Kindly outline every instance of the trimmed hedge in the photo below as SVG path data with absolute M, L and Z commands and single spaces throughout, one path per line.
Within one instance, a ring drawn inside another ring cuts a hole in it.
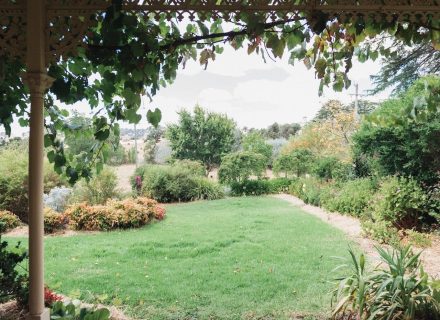
M 44 232 L 47 233 L 53 233 L 62 230 L 66 228 L 69 221 L 68 217 L 66 215 L 59 213 L 54 210 L 50 208 L 45 208 L 44 211 Z
M 3 210 L 5 211 L 1 211 L 0 209 L 0 224 L 2 224 L 2 230 L 7 231 L 11 229 L 13 229 L 17 227 L 21 224 L 20 220 L 16 215 L 9 211 Z
M 159 209 L 157 202 L 151 199 L 141 197 L 134 199 L 128 199 L 120 201 L 110 200 L 104 205 L 89 206 L 85 203 L 75 205 L 69 208 L 65 213 L 68 217 L 70 221 L 70 225 L 77 230 L 100 231 L 106 231 L 116 229 L 138 228 L 146 224 L 156 217 L 163 219 L 165 212 L 163 208 Z

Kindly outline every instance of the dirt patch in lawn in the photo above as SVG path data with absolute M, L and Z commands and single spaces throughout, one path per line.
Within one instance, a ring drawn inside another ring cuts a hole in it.
M 64 230 L 49 234 L 46 234 L 45 237 L 66 237 L 73 236 L 81 234 L 96 234 L 100 232 L 98 231 L 79 231 L 67 229 L 65 230 Z M 29 229 L 27 225 L 25 226 L 21 226 L 11 230 L 3 234 L 2 235 L 2 236 L 9 237 L 28 237 L 29 231 Z
M 300 199 L 290 195 L 284 194 L 280 194 L 273 197 L 287 201 L 293 205 L 301 208 L 302 210 L 319 218 L 323 221 L 341 230 L 345 233 L 352 239 L 359 244 L 362 250 L 376 261 L 379 262 L 379 256 L 374 247 L 381 244 L 373 240 L 366 238 L 363 234 L 360 221 L 354 217 L 343 215 L 336 213 L 330 213 L 319 207 L 306 204 Z M 422 251 L 421 256 L 421 260 L 425 271 L 433 277 L 436 278 L 440 278 L 440 241 L 439 237 L 433 237 L 431 247 L 423 249 L 415 248 L 417 252 Z

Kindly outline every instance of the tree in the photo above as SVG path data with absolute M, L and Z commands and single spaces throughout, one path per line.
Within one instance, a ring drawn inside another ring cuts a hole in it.
M 153 127 L 148 128 L 147 133 L 144 140 L 144 159 L 146 163 L 156 163 L 156 159 L 157 145 L 163 137 L 165 133 L 165 129 L 163 127 L 159 126 L 157 128 Z
M 274 167 L 276 173 L 283 172 L 284 171 L 286 178 L 288 174 L 294 174 L 298 177 L 307 173 L 311 171 L 315 158 L 311 151 L 307 149 L 295 149 L 290 152 L 282 155 L 275 160 Z
M 350 147 L 353 133 L 357 130 L 359 124 L 356 120 L 353 112 L 337 100 L 331 100 L 325 103 L 313 121 L 303 127 L 300 134 L 293 137 L 284 148 L 283 152 L 288 153 L 293 150 L 298 149 L 308 149 L 317 157 L 331 156 L 337 158 L 343 162 L 347 163 L 351 162 L 351 152 Z
M 289 124 L 284 124 L 280 126 L 280 137 L 277 138 L 280 138 L 288 139 L 292 136 L 296 135 L 301 129 L 301 125 L 297 123 L 293 123 Z
M 280 127 L 278 123 L 276 122 L 269 126 L 265 132 L 267 137 L 271 139 L 275 139 L 280 137 Z
M 383 57 L 381 69 L 378 74 L 371 77 L 375 86 L 371 93 L 375 94 L 391 87 L 393 88 L 393 93 L 396 94 L 404 92 L 418 79 L 423 76 L 431 74 L 434 75 L 440 75 L 440 51 L 428 42 L 423 42 L 410 47 L 403 42 L 396 39 L 393 43 L 392 50 L 388 56 Z M 382 40 L 379 38 L 376 42 Z
M 272 145 L 268 144 L 265 140 L 262 135 L 257 132 L 249 133 L 243 137 L 242 144 L 243 150 L 260 154 L 265 158 L 266 166 L 270 164 L 272 155 L 273 148 Z
M 179 111 L 179 120 L 177 124 L 170 125 L 167 129 L 166 135 L 169 140 L 173 152 L 172 155 L 175 159 L 182 159 L 197 160 L 202 162 L 208 172 L 221 163 L 221 158 L 231 150 L 234 143 L 236 125 L 234 121 L 228 118 L 226 115 L 210 112 L 196 105 L 192 114 L 185 110 Z
M 102 167 L 104 158 L 98 154 L 104 150 L 99 145 L 105 143 L 112 131 L 119 130 L 117 123 L 122 120 L 137 124 L 142 118 L 139 112 L 141 95 L 154 96 L 159 89 L 175 80 L 178 68 L 190 59 L 198 60 L 205 67 L 223 51 L 224 43 L 236 49 L 245 48 L 249 54 L 259 54 L 264 60 L 269 55 L 271 59 L 281 58 L 288 53 L 290 64 L 301 62 L 314 71 L 320 82 L 320 94 L 326 86 L 338 91 L 349 87 L 351 83 L 348 76 L 354 56 L 361 61 L 377 59 L 379 55 L 389 57 L 392 53 L 392 42 L 382 42 L 375 46 L 358 47 L 370 39 L 382 34 L 397 39 L 407 46 L 431 42 L 436 49 L 439 44 L 437 22 L 435 18 L 409 20 L 402 15 L 402 19 L 387 19 L 386 15 L 376 15 L 376 20 L 361 14 L 339 16 L 315 10 L 305 10 L 292 17 L 275 16 L 271 13 L 251 12 L 243 13 L 234 26 L 222 23 L 222 18 L 209 14 L 198 15 L 195 22 L 188 21 L 184 28 L 178 26 L 170 14 L 157 14 L 154 22 L 151 15 L 140 14 L 134 10 L 125 10 L 121 0 L 114 0 L 104 12 L 86 16 L 92 26 L 80 41 L 81 45 L 75 56 L 67 54 L 57 61 L 49 63 L 48 74 L 56 80 L 45 96 L 46 112 L 46 145 L 51 147 L 49 159 L 59 171 L 63 171 L 74 181 L 81 177 L 90 177 L 90 163 Z M 16 118 L 23 127 L 29 124 L 28 108 L 29 94 L 21 79 L 21 75 L 25 69 L 23 62 L 2 52 L 0 67 L 0 95 L 2 99 L 0 107 L 0 122 L 4 127 L 7 134 L 11 134 L 11 124 Z M 93 135 L 98 146 L 89 151 L 85 161 L 72 162 L 66 155 L 60 134 L 73 130 L 67 124 L 68 113 L 56 104 L 57 100 L 69 106 L 85 100 L 93 111 Z M 161 118 L 160 109 L 147 111 L 146 117 L 150 123 L 156 126 Z
M 414 178 L 431 187 L 440 181 L 440 116 L 438 107 L 430 110 L 427 106 L 432 105 L 426 102 L 432 98 L 432 92 L 440 89 L 440 78 L 429 77 L 418 80 L 405 94 L 398 98 L 386 101 L 374 112 L 368 117 L 354 137 L 353 151 L 357 166 L 356 170 L 359 175 L 373 174 L 381 176 L 392 175 L 400 175 Z M 420 95 L 425 90 L 425 99 L 417 102 L 416 96 Z
M 92 155 L 101 156 L 100 163 L 105 164 L 119 165 L 131 162 L 124 148 L 120 145 L 119 130 L 114 130 L 110 132 L 109 136 L 104 143 L 101 143 L 94 138 L 94 127 L 92 118 L 86 116 L 75 111 L 70 117 L 66 119 L 67 123 L 66 125 L 70 127 L 70 130 L 65 133 L 64 144 L 66 145 L 65 154 L 70 163 L 92 162 L 98 160 L 95 158 L 88 158 Z M 49 159 L 56 154 L 52 152 L 50 155 Z
M 248 180 L 252 176 L 261 177 L 266 168 L 266 160 L 264 156 L 258 153 L 253 152 L 249 151 L 240 151 L 231 153 L 223 157 L 219 170 L 218 174 L 220 183 L 225 183 L 242 182 Z

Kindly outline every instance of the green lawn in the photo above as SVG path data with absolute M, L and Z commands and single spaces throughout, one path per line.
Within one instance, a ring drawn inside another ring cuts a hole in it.
M 167 220 L 136 230 L 69 237 L 53 237 L 46 239 L 46 281 L 51 287 L 64 294 L 76 296 L 88 301 L 120 305 L 127 314 L 142 319 L 285 319 L 294 313 L 319 314 L 329 311 L 332 274 L 332 270 L 342 262 L 334 256 L 347 256 L 348 241 L 341 232 L 283 201 L 269 197 L 250 197 L 167 206 Z

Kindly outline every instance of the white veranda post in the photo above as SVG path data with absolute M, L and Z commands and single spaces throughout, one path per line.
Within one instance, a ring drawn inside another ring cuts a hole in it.
M 29 88 L 31 105 L 30 120 L 29 151 L 29 276 L 30 280 L 29 295 L 29 320 L 50 320 L 49 310 L 44 307 L 44 259 L 43 238 L 44 234 L 43 209 L 43 168 L 44 146 L 44 93 L 51 83 L 46 71 L 45 54 L 46 23 L 45 12 L 45 0 L 27 0 L 27 36 L 26 73 L 23 77 L 24 82 Z

